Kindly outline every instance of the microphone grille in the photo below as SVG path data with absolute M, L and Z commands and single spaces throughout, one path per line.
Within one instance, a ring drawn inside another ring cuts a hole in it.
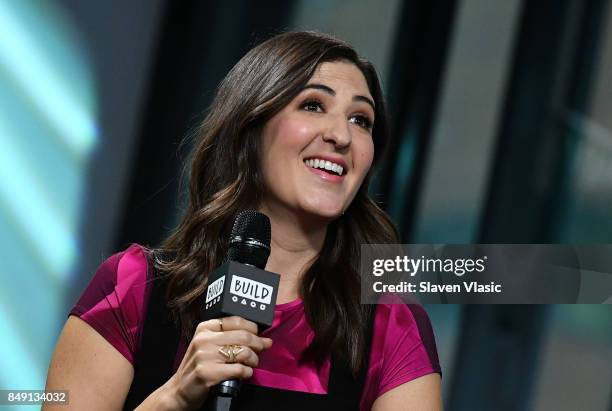
M 239 213 L 235 218 L 230 238 L 230 243 L 235 239 L 243 239 L 247 238 L 256 239 L 264 244 L 269 248 L 271 239 L 271 231 L 270 220 L 265 214 L 252 210 L 246 210 Z

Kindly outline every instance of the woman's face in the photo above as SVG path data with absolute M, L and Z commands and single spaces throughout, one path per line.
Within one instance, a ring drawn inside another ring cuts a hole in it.
M 305 213 L 331 219 L 335 218 L 346 210 L 355 196 L 372 163 L 374 152 L 372 133 L 374 118 L 373 100 L 363 74 L 353 63 L 343 61 L 322 63 L 304 88 L 287 106 L 268 121 L 263 130 L 262 168 L 266 191 L 261 210 L 271 212 L 289 212 Z

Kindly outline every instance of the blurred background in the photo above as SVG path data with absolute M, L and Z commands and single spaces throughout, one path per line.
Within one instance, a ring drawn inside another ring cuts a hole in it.
M 0 0 L 0 258 L 0 389 L 43 389 L 49 360 L 66 315 L 103 259 L 134 242 L 156 246 L 176 223 L 180 208 L 179 179 L 188 148 L 178 145 L 200 121 L 219 81 L 252 45 L 285 29 L 313 29 L 331 33 L 350 42 L 380 70 L 393 122 L 392 147 L 371 191 L 396 221 L 405 243 L 612 243 L 612 7 L 605 0 L 370 0 L 178 1 L 144 0 L 91 2 L 78 0 L 36 1 Z M 612 309 L 610 305 L 492 306 L 429 305 L 442 367 L 446 410 L 612 410 Z

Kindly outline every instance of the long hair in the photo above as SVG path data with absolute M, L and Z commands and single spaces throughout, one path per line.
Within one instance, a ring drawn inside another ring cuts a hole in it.
M 168 306 L 185 336 L 191 337 L 199 321 L 200 299 L 207 285 L 207 277 L 225 258 L 228 238 L 233 218 L 244 209 L 257 208 L 265 191 L 260 165 L 262 140 L 261 134 L 264 124 L 297 96 L 321 63 L 342 60 L 355 64 L 363 73 L 375 103 L 375 121 L 372 132 L 375 149 L 375 165 L 388 139 L 387 118 L 381 89 L 376 71 L 368 61 L 360 58 L 350 45 L 327 35 L 313 32 L 288 32 L 271 38 L 252 49 L 234 66 L 219 86 L 209 111 L 197 132 L 191 156 L 188 204 L 179 225 L 159 248 L 155 262 L 158 269 L 169 279 L 167 291 Z M 329 224 L 322 250 L 303 276 L 300 292 L 303 299 L 307 318 L 316 336 L 304 354 L 304 360 L 322 361 L 332 352 L 342 355 L 355 373 L 361 367 L 364 347 L 365 322 L 370 308 L 360 304 L 360 278 L 358 273 L 360 245 L 366 243 L 397 243 L 398 235 L 389 218 L 368 195 L 369 173 L 344 214 Z

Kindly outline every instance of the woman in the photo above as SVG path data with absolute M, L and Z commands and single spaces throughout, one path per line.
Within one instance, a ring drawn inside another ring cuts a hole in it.
M 395 243 L 399 241 L 392 223 L 367 195 L 371 166 L 381 154 L 388 135 L 383 97 L 375 70 L 346 43 L 315 32 L 290 32 L 272 38 L 248 52 L 223 80 L 194 145 L 190 178 L 190 203 L 178 228 L 155 253 L 136 245 L 106 260 L 71 313 L 50 364 L 47 389 L 69 389 L 72 409 L 122 409 L 138 371 L 139 350 L 148 340 L 141 337 L 151 292 L 147 274 L 151 267 L 168 279 L 165 290 L 168 304 L 156 304 L 168 313 L 181 335 L 170 377 L 144 399 L 137 409 L 199 409 L 206 399 L 212 386 L 231 377 L 246 380 L 243 389 L 262 389 L 268 401 L 285 397 L 284 409 L 329 408 L 339 396 L 363 410 L 440 409 L 440 371 L 427 315 L 418 307 L 399 304 L 361 305 L 358 267 L 360 243 Z M 224 260 L 233 217 L 244 209 L 257 209 L 270 217 L 272 229 L 271 253 L 265 269 L 281 274 L 274 325 L 259 335 L 255 324 L 235 316 L 199 323 L 199 302 L 205 287 L 205 277 Z M 351 395 L 338 395 L 340 385 Z M 229 355 L 227 345 L 240 347 Z

